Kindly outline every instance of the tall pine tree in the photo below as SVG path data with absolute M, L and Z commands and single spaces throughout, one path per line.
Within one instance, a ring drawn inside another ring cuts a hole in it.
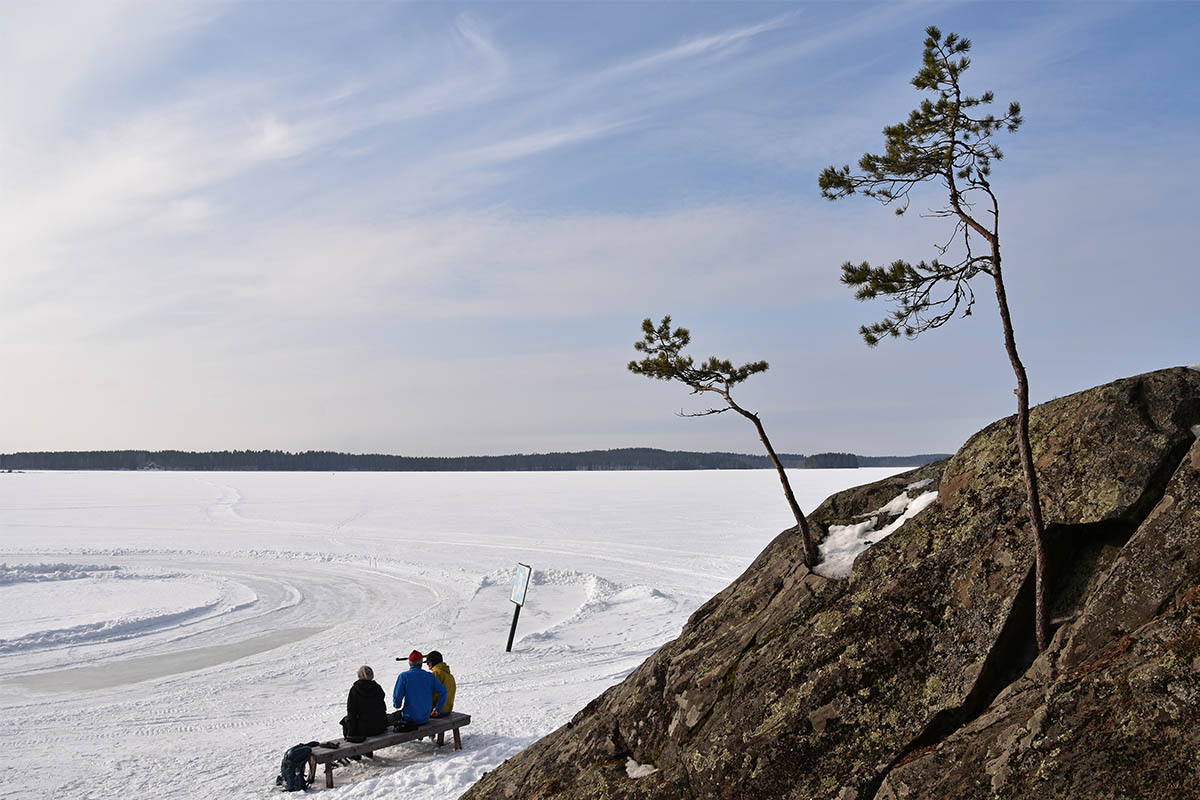
M 982 273 L 992 277 L 1001 321 L 1005 346 L 1017 385 L 1017 449 L 1024 476 L 1027 506 L 1035 549 L 1036 598 L 1035 627 L 1039 649 L 1046 650 L 1050 635 L 1047 603 L 1047 544 L 1029 435 L 1029 397 L 1027 373 L 1018 354 L 1001 266 L 1000 206 L 991 181 L 992 165 L 1003 157 L 992 136 L 1001 131 L 1015 132 L 1023 122 L 1018 104 L 1013 102 L 1000 118 L 983 110 L 995 100 L 990 90 L 974 98 L 963 93 L 960 79 L 969 66 L 970 40 L 929 27 L 926 31 L 922 67 L 911 82 L 916 89 L 930 93 L 904 122 L 884 127 L 885 149 L 882 154 L 866 154 L 859 160 L 857 173 L 848 166 L 825 168 L 818 178 L 822 195 L 833 201 L 859 192 L 895 209 L 897 215 L 906 212 L 913 189 L 926 182 L 939 183 L 946 192 L 947 203 L 931 215 L 952 220 L 953 232 L 932 260 L 914 264 L 900 259 L 885 266 L 846 262 L 842 268 L 842 282 L 855 289 L 857 299 L 891 298 L 897 305 L 886 319 L 859 329 L 867 344 L 874 346 L 884 337 L 915 337 L 925 331 L 939 327 L 959 313 L 970 315 L 975 299 L 970 280 Z

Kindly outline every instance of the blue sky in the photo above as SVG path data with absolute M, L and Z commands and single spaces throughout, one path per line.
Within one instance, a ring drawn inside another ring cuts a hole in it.
M 450 455 L 654 446 L 677 449 L 758 451 L 752 428 L 737 418 L 678 419 L 674 411 L 698 408 L 684 389 L 626 373 L 642 317 L 669 314 L 693 331 L 696 355 L 770 361 L 772 369 L 744 385 L 738 399 L 761 412 L 778 450 L 875 454 L 952 451 L 972 432 L 1015 408 L 990 285 L 979 283 L 976 314 L 914 340 L 864 347 L 856 328 L 887 313 L 883 303 L 859 304 L 837 280 L 843 260 L 928 259 L 946 226 L 913 213 L 899 219 L 864 198 L 829 204 L 815 187 L 820 168 L 881 148 L 881 127 L 903 118 L 921 97 L 911 86 L 927 24 L 968 35 L 975 44 L 967 88 L 1022 102 L 1027 125 L 999 141 L 1007 157 L 997 168 L 1006 272 L 1018 341 L 1037 402 L 1129 374 L 1200 361 L 1199 276 L 1186 232 L 1195 228 L 1200 10 L 1196 3 L 337 3 L 18 2 L 6 3 L 0 62 L 0 449 L 269 448 Z M 913 209 L 940 205 L 932 192 Z

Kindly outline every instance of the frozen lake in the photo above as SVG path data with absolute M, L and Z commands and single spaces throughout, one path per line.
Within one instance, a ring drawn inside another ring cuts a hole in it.
M 272 794 L 282 752 L 293 743 L 336 736 L 357 666 L 370 663 L 389 697 L 403 656 L 413 649 L 442 651 L 458 682 L 456 708 L 474 716 L 460 753 L 425 742 L 386 750 L 378 758 L 341 769 L 329 798 L 455 798 L 484 772 L 555 728 L 676 634 L 693 610 L 735 578 L 776 534 L 793 523 L 773 471 L 691 472 L 441 473 L 281 473 L 73 472 L 0 474 L 0 729 L 9 752 L 0 780 L 0 797 L 264 797 Z M 798 501 L 807 512 L 832 492 L 904 470 L 791 470 Z M 513 608 L 508 598 L 516 562 L 532 564 L 534 574 L 512 652 L 504 652 Z

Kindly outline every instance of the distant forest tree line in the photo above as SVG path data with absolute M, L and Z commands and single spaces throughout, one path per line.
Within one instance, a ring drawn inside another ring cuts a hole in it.
M 624 448 L 565 453 L 519 454 L 495 456 L 419 457 L 377 454 L 352 454 L 324 451 L 291 452 L 275 450 L 246 450 L 205 452 L 128 450 L 112 451 L 23 452 L 0 455 L 0 470 L 133 470 L 222 471 L 446 471 L 569 471 L 766 469 L 774 466 L 766 455 L 672 451 L 649 448 Z M 905 456 L 862 456 L 849 453 L 821 453 L 812 455 L 780 454 L 779 459 L 788 468 L 850 468 L 880 466 L 919 466 L 947 457 L 946 453 Z

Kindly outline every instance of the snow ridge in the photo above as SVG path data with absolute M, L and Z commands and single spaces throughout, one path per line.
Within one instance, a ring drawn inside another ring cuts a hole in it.
M 211 603 L 180 611 L 152 614 L 84 624 L 56 630 L 40 631 L 11 639 L 0 639 L 0 654 L 44 648 L 123 640 L 139 636 L 150 630 L 177 625 L 199 616 L 207 615 L 219 609 L 221 605 L 220 600 Z
M 112 577 L 116 578 L 133 577 L 121 573 L 121 567 L 105 565 L 83 565 L 67 563 L 47 563 L 10 566 L 6 563 L 0 563 L 0 585 L 10 585 L 29 582 L 41 582 L 75 580 L 97 577 Z

